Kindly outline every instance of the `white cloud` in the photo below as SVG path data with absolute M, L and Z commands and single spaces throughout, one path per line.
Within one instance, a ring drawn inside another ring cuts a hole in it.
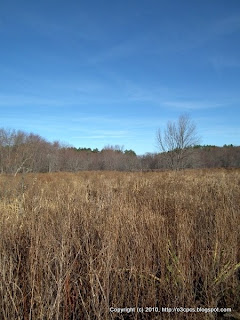
M 228 35 L 240 30 L 240 15 L 238 14 L 233 14 L 235 15 L 228 16 L 224 18 L 218 20 L 214 22 L 211 29 L 212 29 L 213 34 L 220 35 Z
M 240 68 L 240 60 L 233 57 L 215 56 L 209 59 L 210 64 L 212 64 L 212 65 L 216 70 L 220 70 L 224 68 Z
M 64 104 L 65 103 L 60 100 L 35 96 L 25 95 L 12 94 L 14 95 L 8 95 L 0 94 L 0 107 L 4 107 L 29 106 L 39 105 L 46 106 L 60 106 Z
M 180 100 L 177 100 L 173 101 L 164 101 L 163 104 L 164 105 L 168 107 L 175 108 L 183 110 L 191 110 L 206 109 L 223 107 L 224 105 L 225 104 L 214 102 L 216 101 L 207 101 L 201 100 L 203 101 L 195 100 L 190 101 L 188 100 L 184 101 Z

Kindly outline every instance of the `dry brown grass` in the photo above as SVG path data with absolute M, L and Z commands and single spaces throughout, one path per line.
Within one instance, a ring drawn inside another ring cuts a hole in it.
M 239 311 L 240 301 L 240 170 L 190 170 L 179 172 L 142 173 L 96 172 L 41 174 L 34 175 L 0 176 L 0 318 L 9 320 L 14 319 L 170 319 L 178 318 L 197 319 L 210 319 L 210 314 L 185 314 L 139 313 L 127 314 L 109 313 L 109 307 L 200 307 L 231 307 L 233 311 Z

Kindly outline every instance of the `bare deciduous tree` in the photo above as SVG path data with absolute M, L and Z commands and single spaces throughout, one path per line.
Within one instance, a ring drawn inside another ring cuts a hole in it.
M 187 160 L 190 153 L 190 148 L 199 143 L 199 138 L 197 132 L 195 123 L 193 122 L 187 114 L 184 114 L 179 117 L 177 122 L 173 122 L 169 121 L 163 134 L 159 128 L 156 135 L 158 147 L 161 151 L 165 153 L 170 167 L 177 170 L 183 168 L 187 165 Z

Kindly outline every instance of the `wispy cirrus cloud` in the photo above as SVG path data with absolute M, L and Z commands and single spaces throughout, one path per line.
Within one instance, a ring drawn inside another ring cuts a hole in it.
M 60 100 L 35 96 L 27 95 L 21 95 L 17 94 L 9 95 L 0 94 L 0 107 L 7 107 L 26 106 L 32 106 L 37 105 L 37 106 L 41 105 L 52 106 L 60 106 L 64 104 L 64 102 Z
M 214 21 L 211 28 L 211 32 L 216 35 L 228 35 L 240 30 L 240 14 L 236 13 Z
M 26 27 L 28 31 L 33 32 L 38 35 L 40 35 L 51 39 L 55 41 L 62 39 L 63 36 L 67 36 L 69 42 L 74 42 L 78 39 L 87 40 L 96 40 L 100 39 L 104 37 L 104 32 L 101 26 L 95 22 L 94 18 L 89 16 L 89 14 L 83 10 L 79 11 L 76 7 L 77 10 L 62 12 L 61 15 L 56 15 L 53 8 L 51 9 L 53 12 L 50 11 L 50 15 L 44 14 L 44 6 L 42 7 L 42 11 L 37 10 L 33 7 L 29 6 L 27 11 L 19 6 L 17 11 L 15 11 L 13 17 L 17 22 L 20 21 L 22 26 Z M 67 21 L 65 24 L 63 20 Z
M 219 108 L 224 106 L 226 105 L 222 103 L 218 103 L 215 101 L 202 101 L 196 100 L 188 101 L 190 100 L 182 101 L 180 98 L 179 100 L 171 101 L 164 101 L 163 104 L 165 106 L 178 109 L 185 110 L 195 110 L 206 109 Z
M 130 58 L 129 57 L 135 54 L 138 49 L 138 44 L 133 41 L 127 41 L 123 42 L 120 42 L 116 44 L 103 49 L 99 52 L 96 54 L 94 54 L 87 59 L 88 64 L 96 64 L 101 63 L 107 61 L 113 60 L 126 57 Z
M 236 57 L 222 56 L 221 56 L 217 55 L 219 56 L 214 56 L 210 58 L 209 59 L 210 64 L 217 70 L 219 70 L 227 68 L 240 68 L 240 56 L 238 60 Z

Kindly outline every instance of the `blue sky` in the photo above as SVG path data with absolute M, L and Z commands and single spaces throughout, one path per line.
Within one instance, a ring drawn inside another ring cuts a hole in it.
M 188 113 L 197 125 L 202 144 L 213 144 L 218 145 L 229 144 L 240 145 L 240 0 L 234 0 L 180 0 L 125 0 L 121 1 L 107 0 L 59 1 L 51 0 L 31 1 L 1 0 L 0 5 L 0 120 L 0 127 L 19 129 L 39 134 L 50 141 L 58 140 L 79 147 L 102 148 L 106 145 L 124 145 L 124 149 L 133 149 L 139 154 L 157 151 L 155 137 L 157 128 L 163 128 L 168 120 L 175 120 L 183 113 Z

